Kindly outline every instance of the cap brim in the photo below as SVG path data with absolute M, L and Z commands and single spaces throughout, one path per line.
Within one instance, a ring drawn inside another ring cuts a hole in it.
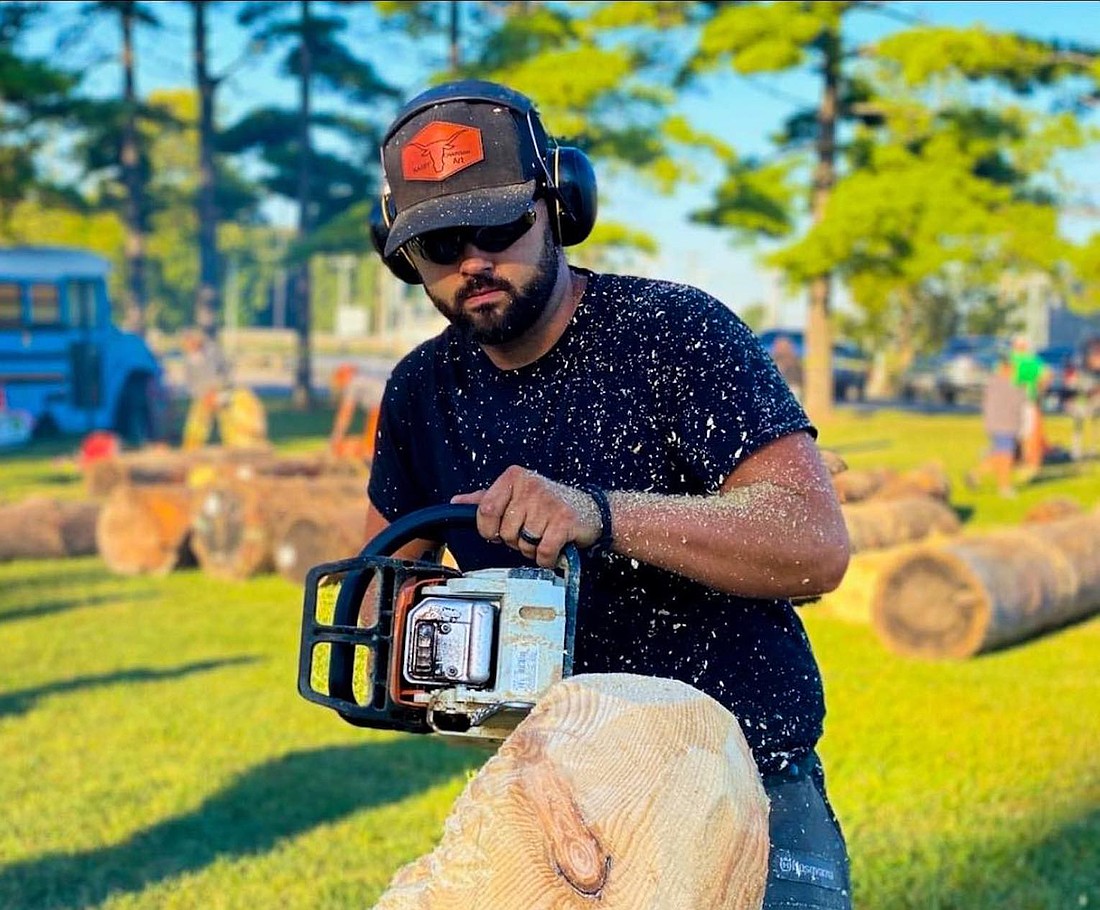
M 527 210 L 535 195 L 536 181 L 532 180 L 519 184 L 475 190 L 427 200 L 412 206 L 397 215 L 389 231 L 383 254 L 388 257 L 409 240 L 428 231 L 458 227 L 500 225 L 516 220 Z

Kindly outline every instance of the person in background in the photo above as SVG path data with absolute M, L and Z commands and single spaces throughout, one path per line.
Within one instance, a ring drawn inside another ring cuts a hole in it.
M 224 446 L 232 448 L 257 448 L 267 444 L 266 410 L 254 392 L 233 382 L 230 366 L 216 340 L 200 329 L 190 329 L 184 333 L 182 344 L 184 356 L 185 382 L 190 400 L 183 431 L 182 450 L 191 452 L 210 442 L 216 425 L 219 438 Z
M 1083 344 L 1079 362 L 1075 368 L 1073 381 L 1074 391 L 1067 408 L 1072 420 L 1071 456 L 1076 462 L 1096 454 L 1095 443 L 1097 418 L 1100 414 L 1100 335 L 1089 339 Z
M 1015 382 L 1013 361 L 1007 355 L 999 361 L 983 390 L 982 403 L 983 424 L 988 440 L 988 449 L 977 467 L 966 475 L 967 486 L 977 489 L 985 476 L 992 475 L 1000 494 L 1005 497 L 1016 496 L 1013 478 L 1017 448 L 1021 436 L 1027 400 L 1024 388 Z
M 711 696 L 738 717 L 770 799 L 771 862 L 764 907 L 849 910 L 848 849 L 829 803 L 816 747 L 826 715 L 822 679 L 808 638 L 791 601 L 836 588 L 847 567 L 850 542 L 835 491 L 815 440 L 817 432 L 757 337 L 726 305 L 693 286 L 574 268 L 562 250 L 587 238 L 596 216 L 595 172 L 581 151 L 552 142 L 532 101 L 503 85 L 473 80 L 438 86 L 408 102 L 383 140 L 383 194 L 371 222 L 372 240 L 390 271 L 409 284 L 419 284 L 451 325 L 399 361 L 386 385 L 368 491 L 368 538 L 415 510 L 450 502 L 476 505 L 476 528 L 453 528 L 398 549 L 398 557 L 416 558 L 444 543 L 464 571 L 525 565 L 555 566 L 563 547 L 572 542 L 583 554 L 573 664 L 576 673 L 629 673 L 682 680 Z
M 1024 391 L 1025 401 L 1022 408 L 1023 415 L 1019 438 L 1021 453 L 1021 479 L 1028 481 L 1034 478 L 1041 469 L 1046 447 L 1041 408 L 1042 395 L 1049 378 L 1049 368 L 1035 352 L 1029 340 L 1025 336 L 1019 335 L 1013 339 L 1011 357 L 1014 383 Z

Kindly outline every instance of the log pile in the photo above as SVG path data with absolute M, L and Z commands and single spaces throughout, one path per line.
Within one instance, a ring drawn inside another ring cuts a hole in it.
M 957 534 L 962 524 L 952 508 L 940 499 L 927 496 L 912 496 L 907 498 L 889 499 L 871 499 L 853 504 L 842 505 L 841 509 L 849 534 L 852 553 L 892 547 L 937 535 Z
M 190 514 L 191 546 L 201 569 L 210 576 L 228 580 L 242 580 L 274 570 L 277 532 L 293 516 L 312 516 L 322 522 L 345 506 L 352 505 L 360 511 L 358 542 L 350 552 L 341 548 L 317 561 L 324 561 L 355 554 L 361 546 L 366 497 L 363 480 L 355 477 L 317 477 L 313 478 L 259 476 L 243 479 L 236 477 L 212 481 L 195 495 Z M 326 537 L 324 546 L 332 542 Z
M 886 467 L 857 470 L 845 470 L 832 476 L 833 485 L 841 504 L 878 500 L 910 499 L 916 497 L 930 497 L 945 502 L 950 498 L 950 481 L 944 467 L 935 461 L 916 468 L 900 472 Z
M 0 560 L 57 558 L 90 555 L 96 552 L 95 529 L 100 507 L 98 503 L 83 501 L 66 501 L 44 496 L 31 496 L 21 501 L 0 506 Z
M 726 709 L 696 689 L 680 682 L 623 674 L 576 676 L 554 686 L 466 787 L 449 816 L 438 848 L 398 872 L 374 910 L 450 910 L 467 907 L 496 910 L 534 907 L 687 910 L 753 910 L 762 906 L 768 859 L 768 801 L 738 722 Z
M 342 503 L 336 503 L 326 509 L 308 507 L 291 510 L 275 523 L 273 531 L 273 558 L 275 569 L 282 577 L 296 584 L 303 582 L 309 569 L 318 564 L 358 554 L 365 542 L 364 530 L 367 507 L 365 496 Z
M 882 642 L 892 651 L 907 656 L 931 658 L 965 658 L 1017 643 L 1100 611 L 1100 512 L 1047 521 L 914 547 L 882 571 L 871 601 L 871 623 Z

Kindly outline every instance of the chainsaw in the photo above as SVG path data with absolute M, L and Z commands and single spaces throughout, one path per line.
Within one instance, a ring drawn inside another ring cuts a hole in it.
M 345 720 L 356 726 L 420 733 L 438 733 L 488 741 L 502 741 L 530 711 L 539 696 L 552 684 L 571 675 L 580 571 L 579 553 L 572 543 L 565 547 L 556 569 L 536 567 L 492 568 L 466 572 L 435 562 L 397 559 L 390 554 L 415 539 L 435 539 L 445 528 L 476 526 L 476 505 L 442 505 L 419 510 L 393 522 L 366 545 L 358 556 L 315 566 L 306 575 L 297 690 L 307 700 L 334 709 Z

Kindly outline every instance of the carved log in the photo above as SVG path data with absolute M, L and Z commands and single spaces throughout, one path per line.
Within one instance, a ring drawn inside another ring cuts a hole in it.
M 309 569 L 318 564 L 356 555 L 366 542 L 364 534 L 367 503 L 364 495 L 357 501 L 335 503 L 329 508 L 308 507 L 293 510 L 276 522 L 273 534 L 273 558 L 276 571 L 283 577 L 297 585 L 303 582 Z
M 194 561 L 190 546 L 190 511 L 193 491 L 183 484 L 161 484 L 138 486 L 124 484 L 113 489 L 103 504 L 96 527 L 96 541 L 98 552 L 111 571 L 125 575 L 149 574 L 163 575 L 177 568 L 193 565 Z
M 248 479 L 214 480 L 201 490 L 194 502 L 192 512 L 192 548 L 202 570 L 217 578 L 241 580 L 274 570 L 275 529 L 290 512 L 326 514 L 339 504 L 355 503 L 365 508 L 365 480 L 354 477 L 317 477 L 313 478 L 258 476 Z
M 891 547 L 923 539 L 935 534 L 955 534 L 962 527 L 958 515 L 941 500 L 923 496 L 892 500 L 870 500 L 841 507 L 849 534 L 852 552 Z
M 44 496 L 31 496 L 21 501 L 0 506 L 0 560 L 55 558 L 95 554 L 95 526 L 100 507 L 98 503 L 79 501 L 63 501 Z
M 1100 514 L 1090 514 L 942 542 L 935 546 L 917 547 L 879 579 L 872 602 L 872 624 L 880 638 L 890 650 L 910 656 L 934 658 L 964 658 L 1023 641 L 1100 611 Z
M 768 801 L 737 720 L 714 700 L 682 682 L 622 674 L 577 676 L 555 685 L 467 786 L 447 820 L 439 847 L 400 871 L 374 910 L 422 910 L 548 908 L 699 910 L 747 910 L 761 907 L 768 861 Z

